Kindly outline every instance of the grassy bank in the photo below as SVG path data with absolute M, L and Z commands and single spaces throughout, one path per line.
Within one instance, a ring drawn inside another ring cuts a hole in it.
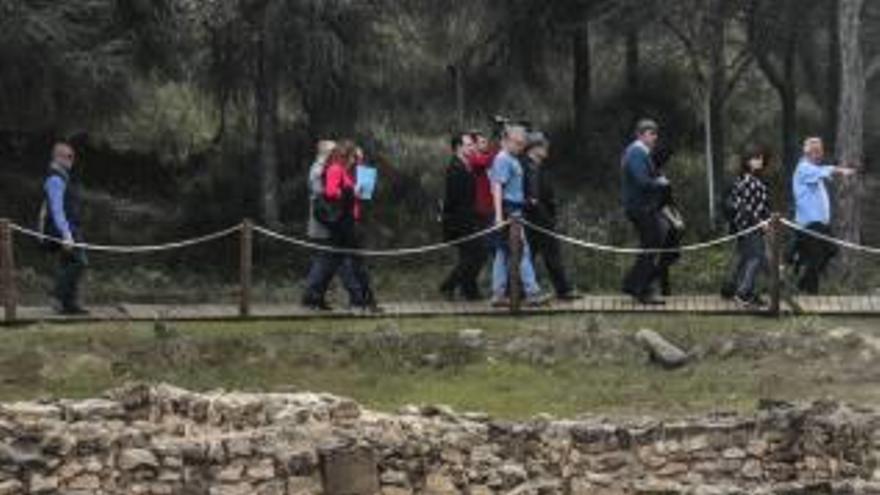
M 565 418 L 583 413 L 676 414 L 717 410 L 749 410 L 761 399 L 806 400 L 831 397 L 864 403 L 880 404 L 880 349 L 871 345 L 880 335 L 874 320 L 818 319 L 781 320 L 713 317 L 577 317 L 569 316 L 516 319 L 453 318 L 449 319 L 230 324 L 109 324 L 85 326 L 40 326 L 4 331 L 0 336 L 0 397 L 3 401 L 47 397 L 86 397 L 131 380 L 167 382 L 199 390 L 219 388 L 261 391 L 321 391 L 350 396 L 373 408 L 391 410 L 406 404 L 443 403 L 461 410 L 485 411 L 499 417 L 522 418 L 545 412 Z M 632 337 L 638 328 L 654 328 L 698 358 L 682 370 L 664 371 L 650 363 Z M 462 329 L 481 329 L 483 335 L 475 341 L 459 335 Z

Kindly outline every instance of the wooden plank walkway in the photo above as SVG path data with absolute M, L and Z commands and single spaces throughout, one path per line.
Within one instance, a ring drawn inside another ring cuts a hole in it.
M 232 304 L 168 305 L 121 304 L 113 306 L 92 307 L 90 316 L 73 318 L 58 316 L 46 307 L 19 307 L 16 323 L 23 324 L 42 322 L 70 322 L 153 321 L 159 319 L 171 321 L 222 321 L 239 320 L 238 307 Z M 627 296 L 588 296 L 574 302 L 556 302 L 546 308 L 524 309 L 522 315 L 571 314 L 586 313 L 657 314 L 747 315 L 755 312 L 741 309 L 731 302 L 715 296 L 681 296 L 669 298 L 666 307 L 649 307 L 637 305 Z M 284 320 L 339 319 L 354 317 L 394 318 L 401 317 L 494 316 L 510 316 L 509 310 L 492 308 L 486 303 L 419 302 L 382 305 L 383 313 L 366 315 L 346 310 L 327 312 L 312 311 L 296 305 L 254 305 L 250 319 L 258 320 Z M 880 295 L 874 296 L 831 296 L 799 297 L 797 301 L 800 307 L 798 314 L 841 316 L 847 315 L 880 316 Z M 796 313 L 790 306 L 783 309 L 788 314 Z

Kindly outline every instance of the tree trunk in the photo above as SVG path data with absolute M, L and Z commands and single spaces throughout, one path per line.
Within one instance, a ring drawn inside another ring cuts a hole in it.
M 448 68 L 448 72 L 450 76 L 452 91 L 456 112 L 456 124 L 459 129 L 463 129 L 466 121 L 466 98 L 464 72 L 461 65 L 451 64 Z
M 592 103 L 592 64 L 590 44 L 590 34 L 589 23 L 585 21 L 575 32 L 573 42 L 574 70 L 574 82 L 573 93 L 575 130 L 577 138 L 577 153 L 578 159 L 585 159 L 588 140 L 589 119 Z
M 709 22 L 710 26 L 710 69 L 709 106 L 708 113 L 710 132 L 711 149 L 712 185 L 710 199 L 711 222 L 715 223 L 715 198 L 719 198 L 722 194 L 722 178 L 725 174 L 726 156 L 726 140 L 724 111 L 727 87 L 727 63 L 725 58 L 726 42 L 726 24 L 723 10 L 725 2 L 717 0 L 712 3 Z
M 640 60 L 640 42 L 639 38 L 638 27 L 635 25 L 627 29 L 625 42 L 626 46 L 626 64 L 625 68 L 626 86 L 627 90 L 631 95 L 638 91 L 640 84 L 640 76 L 639 72 Z
M 259 195 L 260 215 L 263 222 L 272 227 L 280 226 L 280 204 L 278 198 L 278 82 L 275 44 L 271 26 L 274 20 L 272 15 L 273 9 L 266 7 L 259 28 L 257 71 L 254 90 L 255 94 L 257 133 L 257 158 L 259 173 Z
M 864 156 L 864 116 L 866 85 L 864 65 L 861 44 L 861 15 L 865 0 L 839 0 L 841 83 L 840 105 L 838 115 L 837 144 L 838 156 L 844 166 L 855 166 L 861 168 Z M 861 243 L 861 202 L 863 177 L 856 177 L 840 180 L 835 198 L 836 212 L 837 234 L 847 241 Z M 854 273 L 855 259 L 851 252 L 844 251 L 843 261 L 848 274 Z
M 823 134 L 827 142 L 826 148 L 836 155 L 836 135 L 838 128 L 838 114 L 840 106 L 841 84 L 840 10 L 839 0 L 829 0 L 829 25 L 828 64 L 824 111 L 825 115 L 825 128 Z

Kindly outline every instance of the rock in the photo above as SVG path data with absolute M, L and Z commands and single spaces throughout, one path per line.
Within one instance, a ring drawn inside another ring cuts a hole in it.
M 240 484 L 215 486 L 210 488 L 209 495 L 254 495 L 254 490 L 253 486 L 247 483 L 242 483 Z
M 223 468 L 217 473 L 216 478 L 223 482 L 238 482 L 242 480 L 244 471 L 244 466 L 239 463 L 234 464 Z
M 141 449 L 128 449 L 121 452 L 118 459 L 118 466 L 125 471 L 133 471 L 139 469 L 146 468 L 158 470 L 159 466 L 159 461 L 153 453 L 147 450 Z
M 442 358 L 440 355 L 441 354 L 433 353 L 423 355 L 420 359 L 421 366 L 429 368 L 442 368 L 443 363 Z
M 60 420 L 62 417 L 62 412 L 60 408 L 54 405 L 18 402 L 9 404 L 0 405 L 0 413 L 16 418 L 21 421 L 52 420 Z
M 459 492 L 455 484 L 448 476 L 437 473 L 431 473 L 426 479 L 425 487 L 423 493 L 426 495 L 453 495 Z
M 320 454 L 321 471 L 324 487 L 324 495 L 347 495 L 372 494 L 379 491 L 378 465 L 375 453 L 372 449 L 361 447 L 332 446 L 321 449 Z
M 230 458 L 240 458 L 249 457 L 253 451 L 253 446 L 250 438 L 241 436 L 228 439 L 224 442 L 226 452 Z
M 91 474 L 81 475 L 71 480 L 67 481 L 67 488 L 74 490 L 84 490 L 94 492 L 98 491 L 101 487 L 101 482 L 99 477 Z
M 673 369 L 681 367 L 687 364 L 689 360 L 688 354 L 665 339 L 658 333 L 652 330 L 645 329 L 638 332 L 635 339 L 646 349 L 652 361 L 659 364 L 663 367 L 669 369 Z
M 40 453 L 30 450 L 25 451 L 14 447 L 4 443 L 0 443 L 0 464 L 13 465 L 28 471 L 38 469 L 44 469 L 47 465 L 47 459 L 43 457 Z
M 401 487 L 408 487 L 410 483 L 408 476 L 405 472 L 392 470 L 381 473 L 380 481 L 382 485 Z
M 479 329 L 466 329 L 459 332 L 458 338 L 462 345 L 469 349 L 477 351 L 484 349 L 486 344 L 484 336 L 485 332 Z
M 275 467 L 273 461 L 267 459 L 248 467 L 246 473 L 247 477 L 252 480 L 261 481 L 265 481 L 273 479 L 275 476 Z
M 503 464 L 498 470 L 498 474 L 500 475 L 505 486 L 515 486 L 522 483 L 528 479 L 528 474 L 526 470 L 523 466 L 516 464 Z
M 66 408 L 68 416 L 74 421 L 93 420 L 105 419 L 109 420 L 114 419 L 121 419 L 125 417 L 126 411 L 121 403 L 114 401 L 102 399 L 93 399 L 80 402 L 72 402 L 68 404 Z
M 21 482 L 17 480 L 8 480 L 0 483 L 0 495 L 19 495 L 23 493 L 24 488 Z
M 322 488 L 320 481 L 310 477 L 292 477 L 287 479 L 287 495 L 313 495 L 321 493 Z
M 31 476 L 29 486 L 30 493 L 36 495 L 54 493 L 59 488 L 59 481 L 57 477 L 52 476 L 46 477 L 38 473 Z

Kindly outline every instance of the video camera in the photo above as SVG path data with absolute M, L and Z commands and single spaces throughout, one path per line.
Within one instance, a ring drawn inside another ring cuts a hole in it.
M 520 126 L 525 128 L 528 132 L 532 132 L 532 122 L 524 119 L 515 119 L 499 115 L 495 115 L 491 117 L 491 137 L 496 140 L 503 138 L 505 131 L 509 128 L 515 126 Z

